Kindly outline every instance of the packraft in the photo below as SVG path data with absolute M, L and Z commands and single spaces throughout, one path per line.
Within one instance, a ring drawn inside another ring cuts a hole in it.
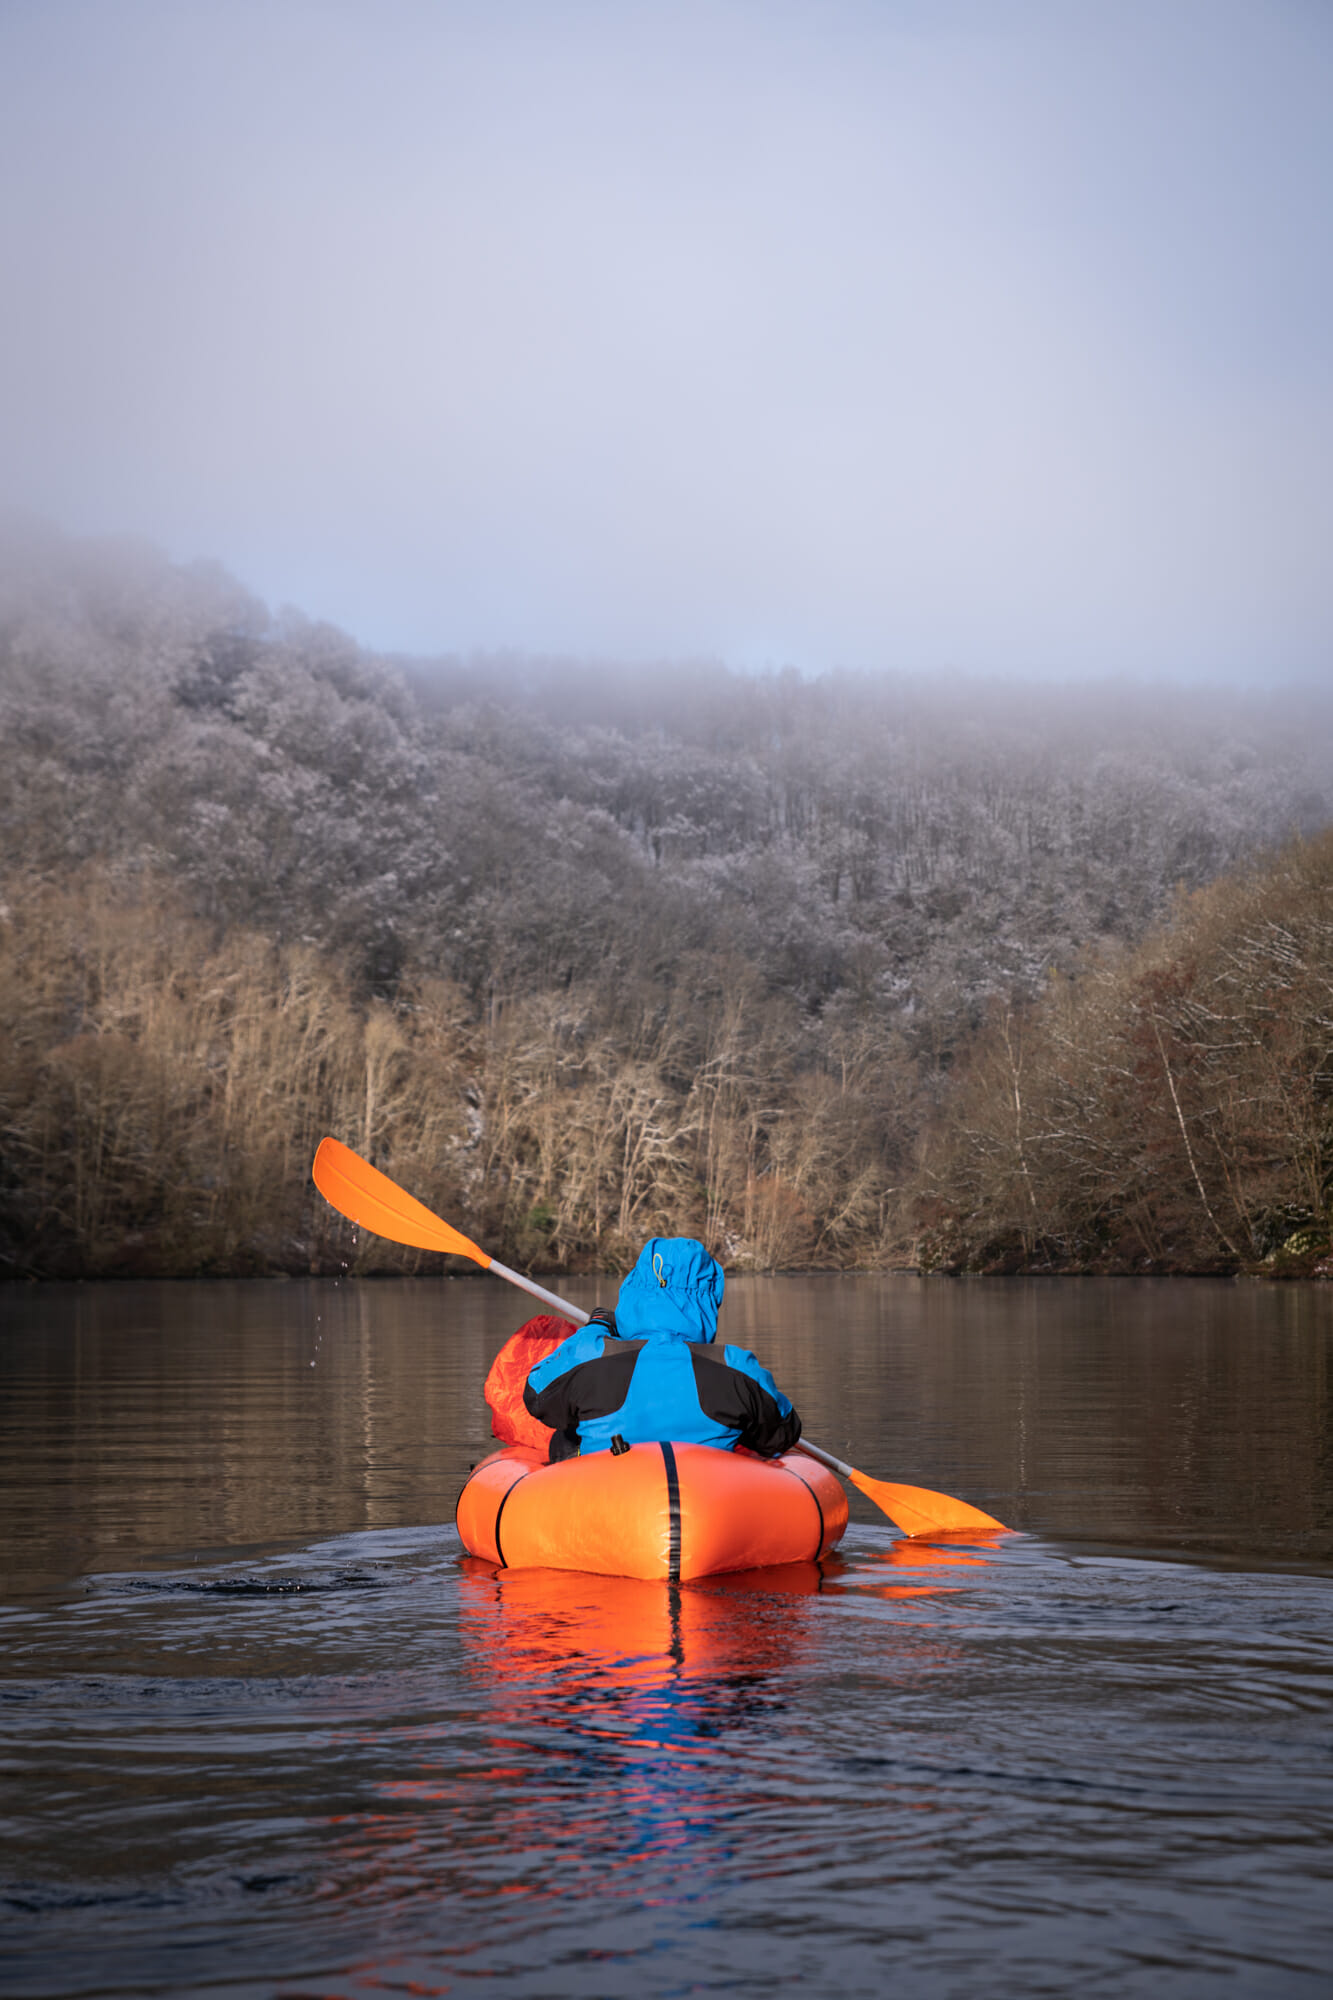
M 523 1388 L 529 1374 L 575 1330 L 569 1322 L 543 1315 L 518 1330 L 496 1356 L 484 1387 L 494 1434 L 503 1446 L 475 1467 L 459 1499 L 455 1520 L 468 1553 L 505 1568 L 546 1568 L 675 1581 L 735 1571 L 817 1560 L 840 1541 L 848 1521 L 847 1497 L 837 1477 L 798 1451 L 769 1459 L 692 1442 L 652 1440 L 548 1463 L 551 1433 L 524 1408 Z
M 681 1581 L 720 1573 L 817 1560 L 836 1545 L 847 1527 L 848 1503 L 841 1483 L 830 1471 L 798 1451 L 771 1460 L 701 1444 L 660 1441 L 549 1463 L 542 1449 L 511 1443 L 476 1466 L 460 1496 L 455 1520 L 468 1553 L 503 1567 L 579 1570 L 609 1575 Z

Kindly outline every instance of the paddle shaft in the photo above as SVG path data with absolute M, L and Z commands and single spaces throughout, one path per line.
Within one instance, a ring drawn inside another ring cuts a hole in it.
M 588 1324 L 590 1315 L 557 1296 L 527 1277 L 505 1266 L 492 1257 L 486 1267 L 493 1273 L 557 1310 L 561 1316 L 580 1325 Z
M 845 1478 L 854 1479 L 856 1475 L 855 1468 L 802 1437 L 798 1442 L 795 1449 L 804 1453 Z

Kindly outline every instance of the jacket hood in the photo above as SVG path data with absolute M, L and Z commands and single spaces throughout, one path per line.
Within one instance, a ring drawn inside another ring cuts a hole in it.
M 625 1339 L 674 1337 L 705 1344 L 713 1341 L 725 1283 L 722 1269 L 697 1240 L 684 1238 L 655 1238 L 648 1240 L 635 1265 L 620 1286 L 616 1311 L 616 1332 Z

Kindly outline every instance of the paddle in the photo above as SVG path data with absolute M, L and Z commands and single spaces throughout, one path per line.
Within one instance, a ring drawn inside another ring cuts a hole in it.
M 490 1256 L 341 1142 L 328 1136 L 319 1143 L 312 1168 L 314 1182 L 327 1201 L 344 1216 L 377 1235 L 408 1246 L 464 1256 L 558 1310 L 562 1315 L 584 1325 L 589 1317 L 554 1294 Z
M 875 1480 L 803 1438 L 795 1447 L 849 1480 L 909 1536 L 937 1534 L 973 1530 L 1009 1532 L 1000 1521 L 965 1502 L 942 1493 L 903 1484 Z
M 464 1256 L 549 1305 L 574 1324 L 586 1324 L 591 1316 L 490 1256 L 341 1142 L 328 1136 L 319 1143 L 312 1169 L 314 1182 L 329 1203 L 350 1220 L 380 1236 L 408 1246 Z M 875 1480 L 802 1438 L 796 1448 L 848 1479 L 909 1536 L 966 1530 L 1004 1531 L 1002 1523 L 967 1503 L 927 1489 Z

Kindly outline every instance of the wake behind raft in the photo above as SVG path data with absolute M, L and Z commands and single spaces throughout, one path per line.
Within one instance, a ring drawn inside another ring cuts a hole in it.
M 521 1390 L 529 1372 L 575 1329 L 570 1322 L 542 1315 L 518 1330 L 496 1356 L 484 1388 L 500 1449 L 476 1465 L 460 1496 L 455 1520 L 468 1552 L 501 1567 L 562 1569 L 676 1582 L 727 1572 L 816 1560 L 837 1545 L 848 1524 L 848 1502 L 841 1483 L 828 1469 L 800 1452 L 765 1460 L 744 1450 L 689 1443 L 654 1442 L 547 1463 L 551 1432 L 524 1409 Z

